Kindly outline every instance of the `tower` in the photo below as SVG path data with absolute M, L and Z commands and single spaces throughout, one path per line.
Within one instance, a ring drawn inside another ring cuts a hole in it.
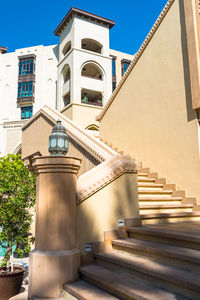
M 93 107 L 96 115 L 100 112 L 94 108 L 100 108 L 105 105 L 112 92 L 112 59 L 109 54 L 109 29 L 113 27 L 116 22 L 95 15 L 76 8 L 72 7 L 54 32 L 59 38 L 58 82 L 57 87 L 57 109 L 62 111 L 63 109 L 65 114 L 75 121 L 74 116 L 78 106 L 79 112 L 83 110 L 85 106 Z

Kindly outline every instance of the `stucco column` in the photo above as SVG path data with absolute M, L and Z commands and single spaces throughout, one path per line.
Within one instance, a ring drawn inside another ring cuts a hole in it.
M 36 215 L 35 248 L 30 255 L 29 293 L 29 299 L 34 296 L 37 297 L 58 297 L 64 283 L 76 280 L 78 276 L 78 269 L 80 265 L 80 252 L 76 247 L 76 190 L 77 174 L 81 164 L 81 160 L 72 157 L 54 156 L 48 156 L 44 157 L 37 157 L 32 160 L 32 165 L 37 175 Z

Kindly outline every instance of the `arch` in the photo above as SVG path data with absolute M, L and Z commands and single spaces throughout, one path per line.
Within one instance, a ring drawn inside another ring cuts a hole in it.
M 63 48 L 62 52 L 64 56 L 70 51 L 71 47 L 71 41 L 68 41 Z
M 84 129 L 89 130 L 99 131 L 99 126 L 95 124 L 91 124 L 89 125 Z
M 81 76 L 83 76 L 97 79 L 102 80 L 103 78 L 103 72 L 99 65 L 92 61 L 91 61 L 84 63 L 84 65 L 82 67 L 81 72 Z
M 11 152 L 16 155 L 18 154 L 21 154 L 22 148 L 22 143 L 21 142 L 14 148 L 15 149 Z
M 85 38 L 81 40 L 81 48 L 87 50 L 101 54 L 102 52 L 103 47 L 102 44 L 97 41 L 93 39 L 87 38 Z

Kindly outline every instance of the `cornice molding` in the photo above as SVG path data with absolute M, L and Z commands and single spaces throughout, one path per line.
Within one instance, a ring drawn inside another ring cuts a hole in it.
M 90 170 L 79 177 L 77 183 L 77 204 L 79 204 L 111 182 L 125 173 L 131 173 L 138 174 L 138 166 L 136 162 L 132 160 L 129 156 L 125 156 L 119 155 L 121 156 L 117 156 L 110 158 L 112 159 L 107 160 L 96 167 Z
M 119 91 L 123 85 L 130 73 L 136 64 L 146 48 L 154 35 L 156 31 L 166 15 L 175 0 L 168 0 L 164 8 L 156 21 L 145 39 L 137 53 L 135 55 L 132 61 L 127 70 L 121 79 L 119 83 L 116 88 L 112 94 L 110 98 L 104 107 L 102 111 L 96 118 L 97 121 L 101 121 L 101 120 L 110 106 L 117 95 Z

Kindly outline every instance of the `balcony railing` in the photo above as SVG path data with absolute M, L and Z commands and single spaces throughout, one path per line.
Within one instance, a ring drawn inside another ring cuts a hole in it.
M 32 96 L 30 97 L 18 97 L 17 100 L 17 104 L 21 105 L 20 104 L 34 103 L 34 97 Z
M 85 89 L 93 90 L 103 92 L 103 86 L 104 88 L 103 81 L 104 80 L 101 80 L 97 79 L 84 76 L 81 76 L 81 87 Z
M 91 105 L 98 106 L 102 106 L 102 100 L 89 101 L 81 100 L 81 103 Z

